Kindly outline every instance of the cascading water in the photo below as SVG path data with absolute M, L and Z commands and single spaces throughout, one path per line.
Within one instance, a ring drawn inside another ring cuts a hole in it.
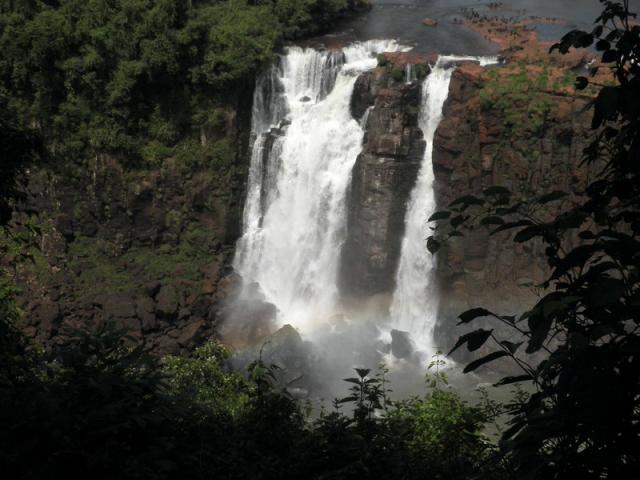
M 433 336 L 438 308 L 438 295 L 436 291 L 434 274 L 435 258 L 426 250 L 426 240 L 430 231 L 426 220 L 435 212 L 436 204 L 433 186 L 434 178 L 432 159 L 434 134 L 442 117 L 443 106 L 448 96 L 450 81 L 456 62 L 471 60 L 477 61 L 483 66 L 498 62 L 497 57 L 473 57 L 441 56 L 423 84 L 422 89 L 423 104 L 419 120 L 426 144 L 424 156 L 416 184 L 412 192 L 405 217 L 405 235 L 402 243 L 400 260 L 396 278 L 396 287 L 390 309 L 391 323 L 392 328 L 410 333 L 412 339 L 418 349 L 429 356 L 437 351 Z
M 413 65 L 407 63 L 405 67 L 405 83 L 409 84 L 413 82 L 416 78 L 416 76 L 414 72 Z
M 303 332 L 311 330 L 316 322 L 324 322 L 334 313 L 337 300 L 337 277 L 340 249 L 345 237 L 346 210 L 345 199 L 354 163 L 360 151 L 364 134 L 362 126 L 350 114 L 350 101 L 357 75 L 376 66 L 376 54 L 402 49 L 395 41 L 372 41 L 351 45 L 339 53 L 322 52 L 311 49 L 290 48 L 274 67 L 259 79 L 255 93 L 252 130 L 255 138 L 252 154 L 243 222 L 243 235 L 237 246 L 234 266 L 246 284 L 257 283 L 266 300 L 277 307 L 279 323 L 291 323 Z

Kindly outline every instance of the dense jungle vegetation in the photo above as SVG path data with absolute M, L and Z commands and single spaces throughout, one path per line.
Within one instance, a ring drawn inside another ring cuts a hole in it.
M 153 165 L 172 155 L 181 154 L 193 157 L 205 157 L 224 164 L 233 152 L 232 140 L 224 136 L 229 114 L 226 108 L 241 96 L 250 101 L 255 72 L 272 58 L 274 52 L 284 41 L 323 31 L 341 16 L 366 5 L 366 1 L 356 0 L 114 0 L 46 0 L 1 0 L 0 12 L 0 115 L 5 122 L 38 131 L 53 153 L 68 162 L 81 159 L 96 152 L 116 154 L 129 166 Z M 200 138 L 212 131 L 213 143 L 201 149 Z
M 361 369 L 356 377 L 347 380 L 352 386 L 348 396 L 334 403 L 334 407 L 311 419 L 305 406 L 275 386 L 276 368 L 258 361 L 251 364 L 247 377 L 227 370 L 227 350 L 215 343 L 204 344 L 189 357 L 166 357 L 160 362 L 144 356 L 140 350 L 122 343 L 117 331 L 77 335 L 55 358 L 25 347 L 4 316 L 0 380 L 0 465 L 15 478 L 28 479 L 73 477 L 103 479 L 124 478 L 252 479 L 325 478 L 340 479 L 363 478 L 471 478 L 482 472 L 483 478 L 502 478 L 499 467 L 490 461 L 495 450 L 481 433 L 483 423 L 493 415 L 490 408 L 469 407 L 447 384 L 443 373 L 432 373 L 427 395 L 393 403 L 387 399 L 389 385 L 382 370 L 376 377 Z
M 13 324 L 20 315 L 11 283 L 0 282 L 0 470 L 9 478 L 353 479 L 601 479 L 632 480 L 640 477 L 640 104 L 640 29 L 625 2 L 603 1 L 603 12 L 593 32 L 571 31 L 554 48 L 562 51 L 594 45 L 602 56 L 602 68 L 610 68 L 616 85 L 596 85 L 592 142 L 585 151 L 585 161 L 600 168 L 581 201 L 552 219 L 537 217 L 540 206 L 563 199 L 562 191 L 520 200 L 500 185 L 487 189 L 482 197 L 463 197 L 432 218 L 441 224 L 428 245 L 434 253 L 448 237 L 462 235 L 465 227 L 487 226 L 493 234 L 515 230 L 514 242 L 543 241 L 551 272 L 543 299 L 518 319 L 477 308 L 460 314 L 461 324 L 488 316 L 523 335 L 521 344 L 498 338 L 493 330 L 479 329 L 461 337 L 454 347 L 475 351 L 486 342 L 494 342 L 496 351 L 467 365 L 467 372 L 498 358 L 511 358 L 523 374 L 503 379 L 500 384 L 533 383 L 533 395 L 516 394 L 512 403 L 468 406 L 448 384 L 437 359 L 430 367 L 424 396 L 391 403 L 384 371 L 357 370 L 344 397 L 315 417 L 277 385 L 277 368 L 256 359 L 245 374 L 229 371 L 227 350 L 209 342 L 185 357 L 150 358 L 117 331 L 74 332 L 65 348 L 47 352 L 26 340 Z M 317 30 L 349 6 L 342 1 L 206 2 L 97 1 L 25 2 L 4 0 L 0 20 L 0 161 L 0 228 L 4 228 L 20 192 L 25 169 L 42 158 L 61 157 L 70 161 L 99 150 L 122 153 L 139 162 L 154 162 L 147 148 L 174 148 L 188 129 L 220 119 L 205 117 L 237 83 L 246 81 L 282 40 Z M 484 426 L 502 414 L 509 416 L 509 427 L 495 446 L 482 434 Z M 545 357 L 531 366 L 518 354 L 521 349 Z M 579 76 L 575 87 L 586 88 L 591 79 Z

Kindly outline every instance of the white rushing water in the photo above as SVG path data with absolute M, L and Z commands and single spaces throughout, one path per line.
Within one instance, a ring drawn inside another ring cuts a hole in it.
M 431 232 L 427 221 L 436 209 L 433 166 L 432 160 L 434 135 L 442 117 L 443 107 L 448 95 L 451 76 L 457 62 L 468 60 L 477 61 L 483 66 L 498 62 L 497 57 L 475 57 L 441 56 L 424 82 L 422 88 L 422 106 L 419 119 L 419 126 L 423 132 L 426 145 L 424 156 L 415 186 L 412 191 L 405 216 L 405 233 L 401 248 L 401 254 L 396 279 L 396 286 L 390 310 L 391 327 L 398 330 L 409 332 L 418 350 L 429 356 L 437 351 L 433 335 L 437 317 L 438 305 L 438 296 L 435 283 L 435 258 L 426 248 L 426 240 Z
M 394 41 L 371 41 L 350 46 L 339 52 L 322 52 L 311 49 L 289 48 L 278 64 L 259 79 L 255 93 L 252 126 L 255 142 L 253 147 L 243 221 L 243 235 L 237 246 L 234 266 L 243 278 L 245 285 L 257 284 L 265 299 L 277 307 L 279 324 L 291 323 L 305 334 L 334 314 L 338 297 L 337 279 L 341 247 L 345 237 L 346 213 L 346 192 L 351 180 L 351 171 L 361 149 L 364 132 L 362 126 L 350 114 L 350 100 L 358 74 L 377 66 L 377 53 L 400 50 L 400 46 Z M 284 124 L 279 133 L 269 135 L 269 131 L 280 124 Z

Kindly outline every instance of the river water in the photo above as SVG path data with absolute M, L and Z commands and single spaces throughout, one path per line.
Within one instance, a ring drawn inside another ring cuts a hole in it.
M 600 12 L 600 3 L 596 0 L 518 0 L 504 1 L 499 9 L 489 9 L 489 1 L 465 0 L 372 0 L 373 7 L 370 11 L 340 25 L 336 32 L 314 39 L 318 42 L 332 44 L 368 40 L 378 38 L 393 38 L 406 45 L 412 45 L 417 52 L 463 55 L 494 55 L 498 49 L 480 35 L 459 24 L 453 23 L 455 19 L 462 19 L 461 8 L 473 8 L 481 14 L 509 18 L 525 18 L 531 16 L 552 17 L 562 22 L 558 25 L 535 25 L 542 40 L 557 40 L 565 33 L 574 28 L 589 28 Z M 422 23 L 423 18 L 432 18 L 438 21 L 438 27 L 425 27 Z M 632 0 L 632 5 L 639 0 Z

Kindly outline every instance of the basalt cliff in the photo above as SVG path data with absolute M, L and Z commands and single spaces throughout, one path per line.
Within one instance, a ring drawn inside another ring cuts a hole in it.
M 14 272 L 17 282 L 31 293 L 20 300 L 25 313 L 23 331 L 47 345 L 65 341 L 65 326 L 97 328 L 113 325 L 124 328 L 153 352 L 164 354 L 191 348 L 205 338 L 215 337 L 229 298 L 235 297 L 240 281 L 231 268 L 234 245 L 239 236 L 249 156 L 249 109 L 235 111 L 230 127 L 238 140 L 234 167 L 224 172 L 185 167 L 169 160 L 155 170 L 124 171 L 116 157 L 99 155 L 71 177 L 46 170 L 33 172 L 29 188 L 32 205 L 40 212 L 32 258 Z M 475 194 L 492 185 L 502 185 L 523 196 L 560 189 L 578 195 L 587 183 L 588 171 L 579 164 L 589 133 L 589 115 L 583 111 L 589 98 L 576 96 L 565 80 L 581 63 L 559 66 L 523 66 L 517 63 L 484 68 L 473 62 L 460 65 L 453 74 L 441 122 L 435 136 L 433 160 L 437 206 L 446 207 L 456 196 Z M 381 57 L 377 68 L 358 77 L 351 102 L 352 116 L 363 124 L 366 132 L 362 150 L 354 166 L 347 207 L 347 236 L 342 251 L 339 285 L 345 302 L 392 295 L 403 234 L 406 207 L 426 146 L 417 121 L 421 98 L 420 82 L 428 73 L 434 57 L 394 54 Z M 436 278 L 440 305 L 436 337 L 445 349 L 458 333 L 452 326 L 458 313 L 474 305 L 512 313 L 530 305 L 539 292 L 533 287 L 545 277 L 543 252 L 534 244 L 517 244 L 479 229 L 445 245 L 438 255 Z M 268 326 L 251 330 L 239 343 L 259 342 L 274 331 Z M 531 68 L 547 77 L 546 83 L 530 84 Z M 407 63 L 418 69 L 416 78 L 405 77 Z

